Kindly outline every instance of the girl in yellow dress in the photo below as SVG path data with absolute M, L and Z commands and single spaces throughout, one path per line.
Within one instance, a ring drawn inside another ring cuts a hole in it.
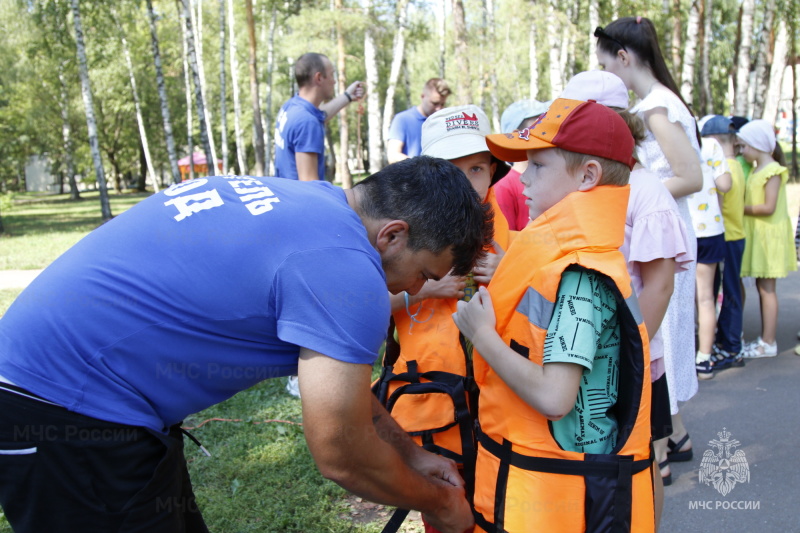
M 754 168 L 747 181 L 745 190 L 744 225 L 746 239 L 741 272 L 742 277 L 754 277 L 759 295 L 762 324 L 761 336 L 744 346 L 744 358 L 771 357 L 777 355 L 776 331 L 778 312 L 778 299 L 776 293 L 776 280 L 797 269 L 794 249 L 792 224 L 788 212 L 786 189 L 788 169 L 777 161 L 773 155 L 782 160 L 782 153 L 777 146 L 773 125 L 761 119 L 751 121 L 741 128 L 737 136 L 744 144 L 742 155 Z

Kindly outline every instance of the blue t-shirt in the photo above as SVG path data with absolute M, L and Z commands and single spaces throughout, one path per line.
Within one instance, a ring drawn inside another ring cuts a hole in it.
M 389 139 L 399 140 L 403 142 L 402 152 L 411 158 L 422 154 L 421 139 L 421 135 L 422 125 L 426 119 L 415 106 L 395 115 L 392 121 L 389 132 Z
M 316 153 L 318 157 L 318 176 L 320 180 L 325 180 L 324 141 L 324 129 L 325 113 L 306 100 L 296 95 L 283 105 L 276 120 L 275 139 L 275 168 L 276 176 L 297 180 L 298 174 L 295 156 L 296 152 L 307 153 Z
M 345 362 L 372 365 L 388 328 L 390 309 L 386 282 L 378 252 L 371 246 L 359 216 L 348 206 L 343 191 L 325 182 L 302 183 L 283 179 L 227 176 L 198 179 L 181 183 L 149 198 L 90 233 L 37 277 L 0 320 L 0 374 L 15 384 L 78 413 L 108 421 L 146 427 L 160 431 L 267 378 L 296 374 L 300 346 Z

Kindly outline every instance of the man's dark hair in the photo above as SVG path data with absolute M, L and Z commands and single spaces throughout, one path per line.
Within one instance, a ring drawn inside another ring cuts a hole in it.
M 452 247 L 454 275 L 462 276 L 469 273 L 477 261 L 485 256 L 485 248 L 491 245 L 493 237 L 492 211 L 488 204 L 484 205 L 479 196 L 461 170 L 446 160 L 424 156 L 418 156 L 389 165 L 356 185 L 361 192 L 360 209 L 363 215 L 373 219 L 403 220 L 409 224 L 409 248 L 414 251 L 425 250 L 437 254 Z
M 309 84 L 313 77 L 317 72 L 322 73 L 324 77 L 326 74 L 326 64 L 327 56 L 317 53 L 306 53 L 297 60 L 294 67 L 295 73 L 295 77 L 299 87 L 303 87 Z

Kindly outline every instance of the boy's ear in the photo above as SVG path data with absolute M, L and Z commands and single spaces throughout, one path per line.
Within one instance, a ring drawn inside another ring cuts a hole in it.
M 599 161 L 591 159 L 584 162 L 580 169 L 581 173 L 581 177 L 578 190 L 583 191 L 588 191 L 599 185 L 602 178 L 603 168 Z

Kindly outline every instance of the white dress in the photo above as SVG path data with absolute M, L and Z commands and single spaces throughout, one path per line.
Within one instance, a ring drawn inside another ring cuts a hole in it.
M 664 348 L 664 363 L 669 391 L 671 414 L 678 414 L 678 402 L 688 401 L 696 394 L 698 386 L 695 367 L 695 304 L 696 266 L 693 261 L 686 270 L 675 274 L 673 294 L 660 329 L 662 335 Z M 676 95 L 664 87 L 656 87 L 631 110 L 641 116 L 647 111 L 657 108 L 665 108 L 670 122 L 681 124 L 700 160 L 700 149 L 696 134 L 696 124 L 694 118 Z M 638 146 L 638 155 L 642 164 L 663 182 L 675 175 L 654 135 L 648 129 L 645 140 Z M 692 251 L 692 255 L 696 257 L 696 238 L 686 197 L 676 199 L 680 216 L 684 222 Z

